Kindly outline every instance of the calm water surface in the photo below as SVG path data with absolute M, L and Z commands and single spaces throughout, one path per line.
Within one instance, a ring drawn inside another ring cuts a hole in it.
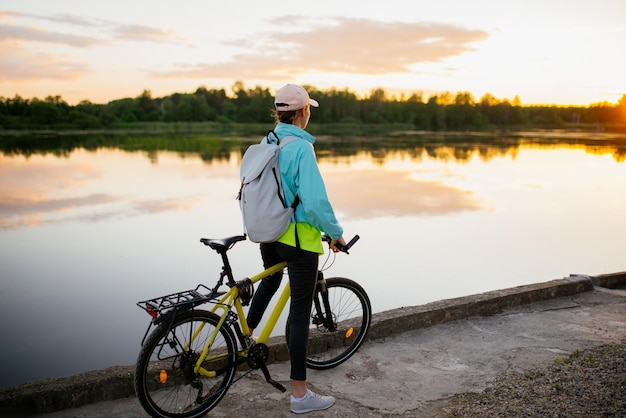
M 78 149 L 63 155 L 0 155 L 0 314 L 4 321 L 4 343 L 0 349 L 0 387 L 134 362 L 149 317 L 134 304 L 140 300 L 194 287 L 200 282 L 213 285 L 220 271 L 219 257 L 198 242 L 201 237 L 218 238 L 243 232 L 237 202 L 239 152 L 208 162 L 195 155 L 169 152 L 127 152 L 111 148 L 92 151 Z M 318 157 L 329 193 L 348 238 L 357 233 L 363 237 L 348 256 L 340 254 L 326 276 L 348 276 L 360 282 L 369 293 L 375 312 L 514 286 L 557 279 L 573 274 L 598 274 L 626 270 L 626 163 L 609 148 L 526 144 L 504 149 L 478 145 L 461 150 L 452 145 L 381 152 L 362 151 L 349 156 Z M 250 276 L 261 269 L 257 245 L 243 241 L 231 251 L 236 277 Z

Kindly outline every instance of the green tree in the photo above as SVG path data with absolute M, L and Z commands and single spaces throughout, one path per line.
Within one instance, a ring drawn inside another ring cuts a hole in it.
M 55 104 L 46 101 L 34 100 L 31 103 L 25 111 L 24 115 L 29 123 L 35 125 L 42 127 L 50 127 L 59 122 L 61 113 Z
M 110 102 L 107 106 L 111 111 L 111 116 L 114 116 L 115 119 L 124 122 L 134 122 L 138 121 L 137 113 L 140 113 L 136 109 L 136 100 L 129 98 L 125 98 Z
M 160 119 L 161 113 L 159 107 L 152 98 L 151 90 L 144 90 L 141 95 L 136 98 L 137 105 L 135 109 L 135 115 L 138 120 L 143 121 L 156 121 Z

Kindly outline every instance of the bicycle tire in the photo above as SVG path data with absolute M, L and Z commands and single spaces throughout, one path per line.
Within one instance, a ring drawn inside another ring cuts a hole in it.
M 147 338 L 138 356 L 134 380 L 135 392 L 144 410 L 153 417 L 166 418 L 190 418 L 203 416 L 221 401 L 233 380 L 236 367 L 237 345 L 233 332 L 226 324 L 222 324 L 203 364 L 205 370 L 217 371 L 215 377 L 207 377 L 194 373 L 193 366 L 206 345 L 207 339 L 216 329 L 220 320 L 216 314 L 202 310 L 193 310 L 179 315 L 172 322 L 164 321 Z M 202 328 L 188 349 L 183 346 L 190 340 L 189 336 L 200 327 Z
M 364 289 L 357 283 L 350 279 L 338 277 L 326 279 L 326 284 L 330 306 L 336 330 L 331 331 L 319 321 L 319 314 L 314 303 L 311 314 L 311 324 L 308 338 L 306 364 L 309 369 L 322 370 L 333 368 L 346 361 L 357 351 L 364 341 L 370 326 L 372 313 L 370 300 Z M 286 337 L 289 342 L 289 320 L 287 320 L 286 329 Z M 320 292 L 316 290 L 315 297 L 321 299 Z M 319 306 L 324 306 L 320 299 Z

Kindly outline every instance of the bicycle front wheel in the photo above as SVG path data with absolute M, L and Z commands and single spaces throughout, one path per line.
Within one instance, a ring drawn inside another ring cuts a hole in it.
M 371 323 L 371 305 L 368 295 L 362 287 L 352 280 L 345 278 L 328 278 L 326 282 L 328 304 L 323 299 L 327 296 L 318 289 L 315 293 L 316 300 L 313 306 L 307 346 L 307 354 L 306 363 L 308 368 L 320 370 L 332 368 L 344 362 L 352 356 L 363 343 Z M 287 341 L 289 338 L 289 322 L 288 320 L 286 331 Z M 331 318 L 332 324 L 324 320 L 324 318 Z
M 138 356 L 134 382 L 136 394 L 143 408 L 153 417 L 200 417 L 216 406 L 226 393 L 234 377 L 236 365 L 236 341 L 231 329 L 223 324 L 218 330 L 219 318 L 216 314 L 201 310 L 193 310 L 179 315 L 172 322 L 164 321 L 147 338 Z M 196 368 L 197 362 L 212 337 L 214 339 L 203 362 Z

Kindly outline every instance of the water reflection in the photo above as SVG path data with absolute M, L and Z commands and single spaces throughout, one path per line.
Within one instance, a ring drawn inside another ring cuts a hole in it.
M 159 192 L 159 186 L 178 180 L 184 173 L 184 159 L 174 156 L 164 156 L 159 170 L 150 169 L 159 164 L 157 158 L 150 158 L 151 154 L 130 154 L 117 150 L 102 151 L 98 154 L 77 150 L 70 156 L 63 157 L 34 155 L 27 158 L 22 156 L 9 157 L 0 155 L 0 229 L 13 229 L 30 226 L 70 222 L 96 222 L 175 210 L 192 210 L 199 202 L 201 189 L 191 190 L 185 196 L 172 196 L 169 192 L 164 195 Z M 181 171 L 174 174 L 173 178 L 168 179 L 166 171 L 162 180 L 151 179 L 151 171 L 165 171 L 170 164 L 181 167 Z
M 505 156 L 515 157 L 520 147 L 557 148 L 565 146 L 581 149 L 588 153 L 601 155 L 610 154 L 618 162 L 626 161 L 626 134 L 615 134 L 549 131 L 535 131 L 527 133 L 494 134 L 405 132 L 391 132 L 387 137 L 349 137 L 319 136 L 316 145 L 317 157 L 340 156 L 351 156 L 367 149 L 375 161 L 384 160 L 389 153 L 400 151 L 406 155 L 418 157 L 425 153 L 430 157 L 447 161 L 469 161 L 475 154 L 484 161 Z M 159 152 L 166 151 L 198 155 L 205 161 L 228 160 L 233 152 L 241 154 L 249 144 L 259 140 L 255 137 L 235 137 L 195 134 L 181 135 L 119 134 L 60 135 L 51 134 L 43 137 L 28 135 L 4 136 L 0 142 L 0 149 L 4 155 L 43 155 L 68 156 L 75 150 L 82 149 L 92 151 L 110 148 L 133 152 L 143 150 L 151 161 L 157 162 Z
M 339 175 L 328 176 L 326 180 L 327 186 L 332 192 L 333 204 L 341 211 L 344 216 L 354 220 L 387 216 L 401 217 L 408 216 L 442 215 L 456 212 L 478 210 L 482 208 L 481 204 L 472 191 L 451 186 L 442 181 L 431 181 L 419 179 L 419 174 L 408 171 L 372 169 L 353 169 L 343 172 Z
M 150 170 L 143 158 L 116 150 L 101 151 L 97 155 L 78 150 L 71 156 L 60 158 L 50 156 L 10 157 L 0 155 L 0 229 L 10 229 L 72 221 L 97 222 L 124 217 L 178 210 L 191 210 L 200 203 L 201 197 L 196 193 L 180 197 L 157 196 L 149 191 L 168 180 L 148 179 L 152 175 L 142 169 Z M 328 188 L 342 189 L 334 197 L 335 204 L 348 216 L 356 219 L 380 216 L 425 215 L 480 209 L 480 204 L 471 191 L 450 186 L 440 181 L 426 181 L 419 178 L 419 174 L 408 171 L 380 170 L 390 158 L 377 157 L 369 153 L 358 153 L 355 160 L 370 166 L 348 170 L 339 176 L 332 176 L 327 179 Z M 227 163 L 230 168 L 226 175 L 236 183 L 236 166 L 241 154 L 232 152 Z M 146 154 L 150 165 L 159 165 L 159 155 L 151 152 Z M 166 166 L 176 157 L 161 153 L 161 165 Z M 136 164 L 124 172 L 129 158 Z M 186 159 L 194 159 L 189 155 L 184 158 L 179 156 L 181 167 Z M 146 175 L 138 182 L 145 182 L 143 186 L 136 182 L 140 175 Z M 411 161 L 421 160 L 422 156 L 414 156 Z M 334 159 L 333 164 L 342 164 L 341 160 Z M 131 191 L 123 192 L 134 184 Z
M 219 273 L 220 259 L 197 242 L 201 236 L 217 238 L 242 232 L 241 220 L 235 196 L 238 188 L 238 165 L 248 140 L 217 141 L 211 138 L 114 137 L 111 144 L 97 138 L 63 138 L 49 142 L 16 138 L 6 141 L 0 159 L 0 317 L 5 319 L 5 333 L 21 343 L 2 346 L 0 353 L 0 386 L 134 362 L 148 317 L 134 306 L 135 301 L 194 287 L 201 282 L 213 285 Z M 438 138 L 404 136 L 384 138 L 320 138 L 316 148 L 328 191 L 348 236 L 358 233 L 362 238 L 349 256 L 338 257 L 329 275 L 353 277 L 369 291 L 375 312 L 410 305 L 559 278 L 572 273 L 598 274 L 626 270 L 624 233 L 626 229 L 626 167 L 621 143 L 579 139 L 565 145 L 539 138 L 498 138 L 489 142 L 471 137 Z M 232 250 L 236 277 L 250 276 L 262 268 L 257 246 L 245 241 Z M 45 341 L 46 361 L 33 363 Z
M 91 190 L 108 169 L 95 166 L 88 158 L 68 158 L 73 154 L 105 149 L 133 151 L 155 164 L 159 164 L 159 154 L 165 150 L 176 151 L 180 158 L 199 158 L 209 163 L 213 161 L 237 162 L 246 146 L 256 139 L 233 139 L 225 141 L 213 137 L 195 136 L 176 137 L 135 135 L 102 137 L 93 135 L 80 136 L 53 136 L 44 140 L 36 137 L 22 136 L 4 138 L 0 158 L 0 230 L 70 220 L 98 221 L 117 216 L 117 211 L 98 210 L 126 201 L 129 197 L 109 192 L 72 195 L 67 191 L 76 190 L 83 186 Z M 452 187 L 443 182 L 425 181 L 410 173 L 377 170 L 399 154 L 415 163 L 427 158 L 447 163 L 470 162 L 475 156 L 485 162 L 498 158 L 507 157 L 515 160 L 521 147 L 529 149 L 580 149 L 595 155 L 611 155 L 618 163 L 626 159 L 626 141 L 623 137 L 608 136 L 597 139 L 581 138 L 577 135 L 557 139 L 541 137 L 503 137 L 490 139 L 459 136 L 445 137 L 430 135 L 406 135 L 383 138 L 320 138 L 316 145 L 319 160 L 337 164 L 342 161 L 367 160 L 376 167 L 370 169 L 352 170 L 343 174 L 340 181 L 343 191 L 334 198 L 347 215 L 366 218 L 375 216 L 442 213 L 481 209 L 481 204 L 472 191 Z M 184 209 L 197 205 L 199 199 L 177 198 L 155 198 L 146 200 L 134 200 L 132 206 L 135 212 L 142 213 Z M 92 208 L 88 214 L 81 214 L 81 209 Z M 46 154 L 60 158 L 43 158 Z M 556 141 L 567 139 L 566 145 Z

